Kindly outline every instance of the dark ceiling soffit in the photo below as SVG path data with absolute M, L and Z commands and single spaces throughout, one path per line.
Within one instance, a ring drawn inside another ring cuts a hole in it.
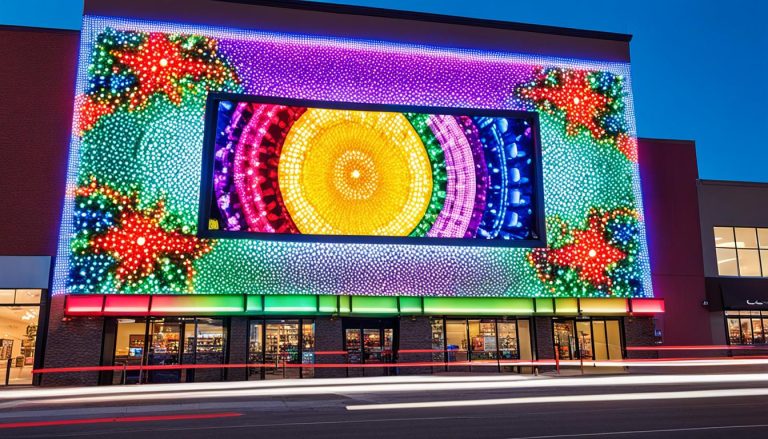
M 311 2 L 300 0 L 213 0 L 222 3 L 231 3 L 303 10 L 350 15 L 361 15 L 375 17 L 399 19 L 489 28 L 507 30 L 512 30 L 575 37 L 625 42 L 631 42 L 632 35 L 627 34 L 569 28 L 552 26 L 473 18 L 457 16 L 360 6 L 320 2 Z

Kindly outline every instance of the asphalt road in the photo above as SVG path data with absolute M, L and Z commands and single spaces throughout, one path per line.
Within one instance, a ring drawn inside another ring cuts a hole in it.
M 0 389 L 0 438 L 108 437 L 113 438 L 323 438 L 614 438 L 768 438 L 768 374 L 754 374 L 735 381 L 713 378 L 700 380 L 675 379 L 658 383 L 658 376 L 617 383 L 595 381 L 597 377 L 571 378 L 544 378 L 517 382 L 497 381 L 482 382 L 476 377 L 452 377 L 446 382 L 420 381 L 406 383 L 385 380 L 375 383 L 363 381 L 348 385 L 305 380 L 298 389 L 283 382 L 276 387 L 264 382 L 251 390 L 212 387 L 172 390 L 172 385 L 131 394 L 112 394 L 112 388 L 102 388 L 92 396 L 71 391 L 68 395 L 38 396 L 34 391 L 23 397 L 4 398 Z M 48 422 L 56 425 L 19 425 L 25 422 Z

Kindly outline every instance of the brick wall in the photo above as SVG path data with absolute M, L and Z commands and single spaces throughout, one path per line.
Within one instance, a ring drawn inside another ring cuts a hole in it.
M 652 346 L 656 343 L 657 339 L 654 334 L 654 322 L 652 317 L 623 317 L 625 337 L 625 342 L 627 347 L 634 346 Z M 627 358 L 658 358 L 657 352 L 653 351 L 627 351 Z
M 243 364 L 247 362 L 248 342 L 248 317 L 231 317 L 229 327 L 227 361 L 228 364 Z M 241 381 L 247 379 L 246 370 L 238 368 L 239 369 L 226 369 L 226 381 Z
M 63 367 L 92 366 L 100 366 L 104 323 L 104 317 L 74 317 L 64 319 L 64 296 L 56 296 L 51 299 L 49 326 L 46 342 L 44 368 Z M 98 381 L 98 372 L 88 372 L 86 373 L 66 373 L 44 374 L 41 379 L 41 386 L 82 385 L 96 385 Z
M 423 316 L 417 317 L 402 317 L 399 321 L 399 351 L 413 349 L 431 349 L 431 333 L 430 318 Z M 398 362 L 427 362 L 432 361 L 432 353 L 400 353 L 398 357 Z M 432 374 L 432 367 L 399 367 L 399 374 L 404 375 Z
M 343 350 L 342 332 L 342 323 L 341 319 L 332 319 L 328 317 L 318 317 L 315 321 L 315 347 L 316 351 L 339 351 Z M 317 368 L 315 371 L 315 377 L 320 378 L 345 377 L 347 374 L 346 370 L 334 368 Z M 316 355 L 316 364 L 346 363 L 346 357 L 343 355 Z

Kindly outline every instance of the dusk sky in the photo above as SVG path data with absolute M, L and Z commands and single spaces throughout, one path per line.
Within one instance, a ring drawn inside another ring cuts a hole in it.
M 545 3 L 502 0 L 477 2 L 451 0 L 431 1 L 375 0 L 337 1 L 341 3 L 481 18 L 633 34 L 631 45 L 634 99 L 639 137 L 696 140 L 700 178 L 768 182 L 768 143 L 763 136 L 768 126 L 768 86 L 763 78 L 768 70 L 768 1 L 732 0 L 726 3 L 688 0 L 651 0 L 632 2 L 597 0 L 586 2 L 551 0 Z M 0 24 L 68 29 L 79 29 L 83 1 L 73 0 L 41 0 L 35 1 L 1 0 Z

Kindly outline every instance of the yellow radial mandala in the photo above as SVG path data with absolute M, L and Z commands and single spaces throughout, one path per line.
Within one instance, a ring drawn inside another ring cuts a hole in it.
M 420 138 L 404 115 L 399 113 L 320 109 L 308 109 L 294 124 L 285 139 L 278 167 L 278 180 L 285 205 L 299 231 L 304 234 L 330 234 L 384 236 L 407 236 L 419 223 L 429 205 L 432 189 L 432 174 L 428 155 Z

